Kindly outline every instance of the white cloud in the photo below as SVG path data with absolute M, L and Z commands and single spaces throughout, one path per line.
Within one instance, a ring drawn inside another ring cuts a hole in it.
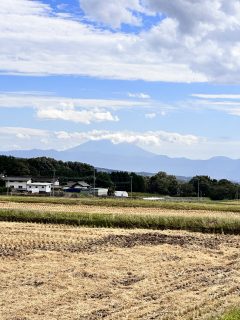
M 146 8 L 142 6 L 140 0 L 109 0 L 104 3 L 104 9 L 102 2 L 97 0 L 80 0 L 80 4 L 86 15 L 89 19 L 98 22 L 109 25 L 113 28 L 117 28 L 121 27 L 121 24 L 126 24 L 135 25 L 139 26 L 141 24 L 141 20 L 138 16 L 134 15 L 133 11 L 145 13 L 149 13 Z
M 145 99 L 150 99 L 150 95 L 143 93 L 128 93 L 128 96 L 132 98 Z
M 37 92 L 0 92 L 0 107 L 28 107 L 45 108 L 52 107 L 67 108 L 71 109 L 79 107 L 88 109 L 95 108 L 103 108 L 116 110 L 116 109 L 136 107 L 143 107 L 147 105 L 145 102 L 136 101 L 132 100 L 125 100 L 103 99 L 87 99 L 73 98 L 69 98 L 58 96 L 53 95 L 53 93 Z
M 240 99 L 240 94 L 192 94 L 191 96 L 198 98 L 205 99 L 229 99 L 233 100 L 236 99 Z
M 24 137 L 30 137 L 28 136 L 37 137 L 44 137 L 48 136 L 48 131 L 44 130 L 31 128 L 15 127 L 0 127 L 0 134 L 3 135 L 13 135 L 21 139 Z
M 152 119 L 156 117 L 156 113 L 148 113 L 144 115 L 146 116 L 145 117 L 148 119 Z
M 1 150 L 28 149 L 49 149 L 62 150 L 70 148 L 91 140 L 96 140 L 106 139 L 111 141 L 116 144 L 124 142 L 131 143 L 139 146 L 146 150 L 159 154 L 167 155 L 173 157 L 186 157 L 194 159 L 207 159 L 213 156 L 221 155 L 238 159 L 239 157 L 240 140 L 218 139 L 209 139 L 192 135 L 183 135 L 178 133 L 161 131 L 148 131 L 144 132 L 124 131 L 126 132 L 96 130 L 85 132 L 50 131 L 37 129 L 16 127 L 0 127 L 0 138 Z
M 147 105 L 143 102 L 123 100 L 97 99 L 74 99 L 55 96 L 50 93 L 43 93 L 41 96 L 41 92 L 2 92 L 0 95 L 0 108 L 21 108 L 26 107 L 35 109 L 37 117 L 43 119 L 54 119 L 70 121 L 80 123 L 89 124 L 93 122 L 118 121 L 118 117 L 108 110 L 115 111 L 122 108 L 147 107 Z
M 90 111 L 86 110 L 82 111 L 68 110 L 60 110 L 56 108 L 49 108 L 47 109 L 41 109 L 37 111 L 37 115 L 39 118 L 46 119 L 54 119 L 70 121 L 74 122 L 79 123 L 89 124 L 93 122 L 114 121 L 119 121 L 118 117 L 117 116 L 113 116 L 109 111 L 103 112 L 95 110 L 96 111 Z
M 30 2 L 26 0 L 10 0 L 9 8 L 2 0 L 0 4 L 0 69 L 2 73 L 37 75 L 62 74 L 85 75 L 102 78 L 123 79 L 140 79 L 150 81 L 204 81 L 206 77 L 190 69 L 187 64 L 169 59 L 164 52 L 152 48 L 147 37 L 144 33 L 137 35 L 118 32 L 103 31 L 86 25 L 82 22 L 56 16 L 49 6 L 45 5 L 38 1 L 34 1 L 33 8 L 29 7 Z
M 190 101 L 186 103 L 186 106 L 192 109 L 201 109 L 203 108 L 217 111 L 226 113 L 227 114 L 235 116 L 240 116 L 240 101 L 232 101 L 234 100 L 238 100 L 240 99 L 240 95 L 236 94 L 192 94 L 193 97 L 198 99 Z
M 144 148 L 153 148 L 157 149 L 167 145 L 182 146 L 191 146 L 199 143 L 203 139 L 193 135 L 183 135 L 178 133 L 161 131 L 148 131 L 144 132 L 96 130 L 80 132 L 54 131 L 19 127 L 0 127 L 0 138 L 1 150 L 12 150 L 17 140 L 19 149 L 29 149 L 36 148 L 62 150 L 67 149 L 88 141 L 108 140 L 115 144 L 124 143 L 128 143 L 140 146 Z
M 40 1 L 18 0 L 0 1 L 0 69 L 2 73 L 38 75 L 60 74 L 83 75 L 103 78 L 120 79 L 139 79 L 148 81 L 183 82 L 200 82 L 205 81 L 238 83 L 240 79 L 240 60 L 238 59 L 240 51 L 239 36 L 240 4 L 239 0 L 205 0 L 201 1 L 183 0 L 168 1 L 164 0 L 112 0 L 105 2 L 94 0 L 81 0 L 80 4 L 91 19 L 117 27 L 124 23 L 136 25 L 142 23 L 138 13 L 153 14 L 160 14 L 163 18 L 147 31 L 143 23 L 143 30 L 137 34 L 128 34 L 120 31 L 114 32 L 85 24 L 86 16 L 78 20 L 66 16 L 56 15 L 49 5 L 44 4 Z
M 181 144 L 191 145 L 198 142 L 199 138 L 193 135 L 182 135 L 178 133 L 174 133 L 162 131 L 152 131 L 142 132 L 122 131 L 116 132 L 95 130 L 88 132 L 75 132 L 69 133 L 64 131 L 56 132 L 56 136 L 60 139 L 67 140 L 76 141 L 76 143 L 81 143 L 90 140 L 98 141 L 99 140 L 110 140 L 111 142 L 116 144 L 125 142 L 134 144 L 142 146 L 146 146 L 151 145 L 158 146 L 162 143 Z

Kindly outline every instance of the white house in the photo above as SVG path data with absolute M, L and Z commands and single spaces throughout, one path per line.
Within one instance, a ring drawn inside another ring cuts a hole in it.
M 114 193 L 115 197 L 128 197 L 128 193 L 125 191 L 115 191 Z
M 5 181 L 5 183 L 6 188 L 9 188 L 16 191 L 26 191 L 27 189 L 27 184 L 31 183 L 31 178 L 27 177 L 5 177 L 1 178 Z
M 46 193 L 50 194 L 52 190 L 52 184 L 50 183 L 46 183 L 36 182 L 34 183 L 28 183 L 27 186 L 27 190 L 28 192 L 37 194 L 42 193 Z

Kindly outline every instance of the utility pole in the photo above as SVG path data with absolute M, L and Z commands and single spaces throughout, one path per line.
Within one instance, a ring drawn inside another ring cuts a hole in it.
M 95 197 L 95 181 L 96 177 L 95 174 L 96 176 L 95 169 L 96 168 L 93 169 L 94 179 L 93 178 L 94 182 L 93 180 L 94 188 L 93 197 Z
M 198 179 L 198 202 L 200 199 L 200 191 L 199 178 Z
M 131 200 L 132 198 L 132 181 L 133 177 L 131 176 L 130 175 L 131 183 Z
M 55 188 L 54 190 L 55 186 L 55 175 L 56 171 L 57 170 L 53 169 L 53 186 L 52 195 L 54 198 L 55 194 Z

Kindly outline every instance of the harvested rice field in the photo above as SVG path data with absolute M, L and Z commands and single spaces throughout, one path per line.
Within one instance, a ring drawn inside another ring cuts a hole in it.
M 28 223 L 0 222 L 0 320 L 57 320 L 134 319 L 177 319 L 181 320 L 200 319 L 214 319 L 229 309 L 240 305 L 240 235 L 209 234 L 193 233 L 185 231 L 164 231 L 111 229 L 74 227 L 66 225 L 48 225 Z
M 21 210 L 41 212 L 47 212 L 82 213 L 93 213 L 114 214 L 118 214 L 157 215 L 186 216 L 225 218 L 232 218 L 240 220 L 240 212 L 222 211 L 198 210 L 190 210 L 172 209 L 148 207 L 125 207 L 121 206 L 121 202 L 119 200 L 119 206 L 109 206 L 87 205 L 79 204 L 75 205 L 69 204 L 38 203 L 30 203 L 26 202 L 22 203 L 7 201 L 0 201 L 0 209 L 8 209 Z

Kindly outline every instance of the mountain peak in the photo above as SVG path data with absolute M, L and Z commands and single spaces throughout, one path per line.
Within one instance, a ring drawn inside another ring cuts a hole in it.
M 125 155 L 137 157 L 136 156 L 152 156 L 156 155 L 143 149 L 137 146 L 130 143 L 114 143 L 108 140 L 93 140 L 84 143 L 73 148 L 66 150 L 69 152 L 92 152 L 92 153 L 96 152 L 101 154 L 118 155 L 124 156 Z

